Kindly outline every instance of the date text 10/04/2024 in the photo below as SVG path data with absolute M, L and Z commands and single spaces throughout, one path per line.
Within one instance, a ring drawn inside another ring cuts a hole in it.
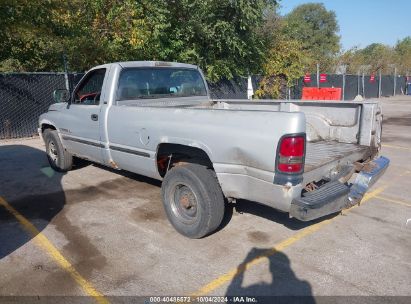
M 144 302 L 148 304 L 155 303 L 212 303 L 259 303 L 256 297 L 238 296 L 227 297 L 223 296 L 201 296 L 197 297 L 183 296 L 168 296 L 170 297 L 163 296 L 158 297 L 151 297 Z

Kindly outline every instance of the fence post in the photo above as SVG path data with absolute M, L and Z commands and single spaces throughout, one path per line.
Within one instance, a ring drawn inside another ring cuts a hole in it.
M 321 87 L 320 86 L 319 81 L 320 77 L 319 73 L 320 69 L 319 63 L 317 63 L 317 76 L 316 74 L 317 78 L 316 76 L 317 80 L 316 78 L 317 82 L 317 88 Z
M 363 71 L 362 76 L 362 92 L 363 90 L 362 94 L 364 99 L 365 97 L 365 76 Z
M 357 95 L 360 95 L 360 71 L 358 71 L 357 76 Z
M 65 84 L 67 91 L 70 91 L 69 83 L 68 74 L 66 71 L 64 74 L 65 80 Z
M 63 59 L 64 69 L 65 85 L 67 90 L 70 91 L 68 75 L 67 61 L 67 57 L 65 52 L 63 52 Z
M 378 98 L 381 98 L 381 86 L 382 82 L 381 75 L 382 77 L 381 69 L 379 69 L 379 78 L 378 93 Z
M 397 69 L 398 68 L 394 67 L 394 83 L 393 96 L 397 95 L 396 94 L 396 86 L 397 78 L 396 80 L 397 74 Z
M 344 102 L 345 98 L 345 89 L 346 79 L 346 75 L 347 74 L 343 73 L 343 78 L 342 93 L 342 99 Z

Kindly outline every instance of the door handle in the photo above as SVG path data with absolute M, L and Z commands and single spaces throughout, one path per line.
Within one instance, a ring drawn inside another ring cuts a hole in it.
M 94 121 L 98 121 L 98 115 L 96 114 L 92 114 L 91 117 L 92 120 Z

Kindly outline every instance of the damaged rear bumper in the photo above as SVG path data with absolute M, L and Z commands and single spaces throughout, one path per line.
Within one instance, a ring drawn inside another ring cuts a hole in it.
M 367 168 L 359 172 L 353 184 L 349 185 L 336 181 L 330 182 L 316 190 L 311 192 L 307 192 L 304 196 L 298 198 L 294 198 L 291 204 L 290 215 L 291 216 L 303 221 L 308 221 L 330 214 L 337 212 L 345 208 L 348 208 L 360 202 L 367 190 L 378 180 L 388 167 L 390 162 L 388 158 L 382 156 L 377 159 L 370 162 Z

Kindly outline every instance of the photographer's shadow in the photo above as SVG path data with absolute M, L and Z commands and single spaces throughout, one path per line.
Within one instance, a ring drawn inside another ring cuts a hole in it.
M 63 173 L 56 172 L 50 168 L 45 152 L 38 149 L 24 145 L 0 145 L 0 197 L 2 197 L 2 204 L 0 204 L 0 259 L 4 258 L 33 239 L 33 229 L 30 229 L 30 225 L 34 225 L 35 229 L 40 232 L 48 226 L 55 216 L 61 212 L 66 203 L 66 199 L 62 184 Z M 22 223 L 22 219 L 18 220 L 19 214 L 24 217 L 23 222 L 27 219 L 29 223 Z
M 291 268 L 289 258 L 284 253 L 276 251 L 274 249 L 254 248 L 249 251 L 247 256 L 241 264 L 237 267 L 237 271 L 226 292 L 226 296 L 233 296 L 264 297 L 258 299 L 258 303 L 308 303 L 313 304 L 315 301 L 312 295 L 312 290 L 311 286 L 307 281 L 299 280 Z M 268 260 L 271 279 L 271 283 L 262 282 L 245 286 L 244 277 L 251 262 L 264 257 Z

